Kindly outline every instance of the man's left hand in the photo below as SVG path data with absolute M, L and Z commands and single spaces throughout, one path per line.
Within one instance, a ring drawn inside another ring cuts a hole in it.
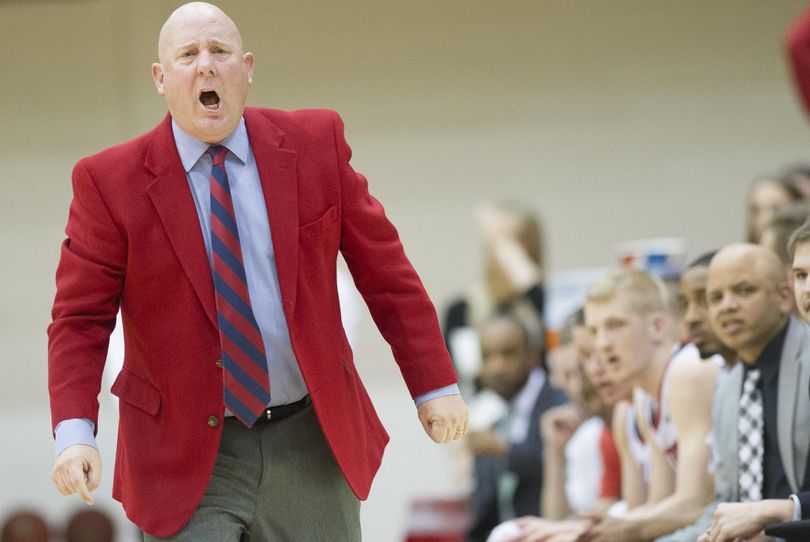
M 418 408 L 418 417 L 427 435 L 436 443 L 446 443 L 461 437 L 467 432 L 468 415 L 466 406 L 460 394 L 455 394 L 435 398 L 422 403 Z
M 723 503 L 719 504 L 714 514 L 712 525 L 699 540 L 709 542 L 720 542 L 742 540 L 753 540 L 766 539 L 761 531 L 765 524 L 792 520 L 794 505 L 792 499 L 769 499 L 769 500 L 741 503 Z

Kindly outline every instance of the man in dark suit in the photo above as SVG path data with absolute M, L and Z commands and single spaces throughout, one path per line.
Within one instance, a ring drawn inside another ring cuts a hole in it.
M 480 383 L 498 395 L 509 404 L 506 413 L 489 429 L 470 432 L 469 441 L 474 457 L 474 487 L 471 497 L 473 523 L 467 538 L 472 542 L 485 541 L 492 529 L 500 523 L 513 517 L 539 514 L 542 483 L 542 461 L 543 453 L 539 421 L 544 412 L 567 401 L 564 393 L 552 386 L 544 370 L 536 366 L 537 355 L 533 351 L 527 332 L 515 316 L 499 315 L 483 324 L 480 331 L 482 365 L 480 372 Z
M 107 343 L 119 305 L 123 319 L 126 352 L 123 369 L 111 389 L 122 400 L 113 496 L 122 502 L 129 517 L 146 532 L 146 540 L 234 542 L 247 530 L 255 540 L 360 540 L 359 499 L 366 498 L 388 438 L 360 381 L 340 322 L 335 263 L 340 251 L 381 332 L 389 342 L 427 433 L 437 442 L 451 441 L 466 432 L 466 413 L 433 308 L 379 202 L 369 194 L 365 178 L 351 168 L 341 120 L 330 110 L 285 112 L 244 107 L 253 71 L 253 54 L 244 51 L 236 25 L 217 7 L 198 1 L 178 8 L 165 23 L 159 37 L 159 61 L 151 69 L 158 92 L 165 97 L 170 113 L 155 130 L 78 162 L 73 173 L 73 199 L 57 274 L 57 291 L 49 334 L 49 387 L 58 454 L 51 477 L 62 494 L 78 493 L 88 503 L 99 481 L 101 465 L 94 439 L 100 384 Z
M 710 264 L 707 286 L 707 299 L 712 327 L 720 340 L 736 352 L 740 360 L 718 384 L 713 403 L 713 424 L 715 500 L 696 523 L 666 538 L 675 541 L 726 541 L 758 537 L 765 522 L 791 519 L 795 501 L 789 496 L 800 490 L 804 476 L 808 449 L 807 427 L 810 422 L 810 398 L 807 391 L 810 374 L 810 333 L 806 324 L 791 316 L 792 296 L 783 265 L 774 252 L 757 245 L 737 244 L 725 247 L 715 255 Z
M 795 466 L 788 469 L 792 493 L 788 499 L 773 498 L 749 503 L 725 503 L 718 506 L 712 517 L 712 523 L 702 539 L 710 541 L 759 536 L 765 524 L 795 520 L 810 520 L 810 473 L 807 468 L 808 454 L 808 440 L 804 425 L 799 426 L 790 419 L 796 416 L 806 416 L 808 407 L 808 374 L 810 370 L 810 333 L 806 325 L 810 318 L 810 222 L 806 222 L 792 234 L 787 249 L 792 259 L 793 291 L 797 310 L 805 324 L 792 319 L 789 325 L 795 328 L 790 335 L 803 338 L 799 349 L 784 347 L 788 352 L 797 351 L 796 359 L 790 362 L 794 365 L 779 391 L 796 403 L 785 409 L 787 416 L 777 417 L 778 431 L 782 438 L 780 444 L 784 457 L 794 457 Z M 799 539 L 807 539 L 810 527 L 798 523 L 791 525 Z M 790 530 L 785 530 L 782 536 L 790 536 Z M 796 441 L 793 445 L 782 444 Z M 797 530 L 800 525 L 805 530 Z M 784 402 L 780 397 L 780 405 Z

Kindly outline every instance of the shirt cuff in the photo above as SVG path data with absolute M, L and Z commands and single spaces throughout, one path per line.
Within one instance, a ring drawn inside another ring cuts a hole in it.
M 81 444 L 90 446 L 97 449 L 98 448 L 94 434 L 95 427 L 91 420 L 82 418 L 73 418 L 64 420 L 58 424 L 55 430 L 55 456 L 57 457 L 66 449 L 71 446 Z
M 460 390 L 458 384 L 453 384 L 437 389 L 418 396 L 414 399 L 414 401 L 417 408 L 423 403 L 429 400 L 450 395 L 460 395 Z
M 794 511 L 792 520 L 797 521 L 801 519 L 802 515 L 802 510 L 801 503 L 797 495 L 791 493 L 790 498 L 794 504 Z

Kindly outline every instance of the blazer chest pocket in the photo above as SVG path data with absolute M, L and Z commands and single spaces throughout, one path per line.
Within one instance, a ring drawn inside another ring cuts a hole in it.
M 153 416 L 157 415 L 160 405 L 160 392 L 151 384 L 137 376 L 126 368 L 123 368 L 117 377 L 111 388 L 111 393 L 117 396 L 121 400 L 140 409 Z
M 299 234 L 300 238 L 317 236 L 329 229 L 332 225 L 336 223 L 338 216 L 336 205 L 332 205 L 322 216 L 315 220 L 299 226 Z

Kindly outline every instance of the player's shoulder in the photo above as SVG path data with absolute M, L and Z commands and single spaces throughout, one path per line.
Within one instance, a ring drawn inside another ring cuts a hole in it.
M 707 378 L 715 379 L 720 367 L 714 361 L 702 359 L 698 350 L 693 344 L 687 344 L 682 346 L 678 352 L 673 356 L 672 365 L 670 369 L 670 378 L 677 382 L 684 383 L 688 383 L 696 380 L 701 382 Z
M 691 345 L 686 345 L 678 355 L 677 362 L 671 366 L 668 381 L 668 393 L 671 403 L 684 402 L 688 404 L 699 395 L 705 395 L 710 398 L 714 392 L 719 368 L 717 364 L 701 358 L 697 348 Z

